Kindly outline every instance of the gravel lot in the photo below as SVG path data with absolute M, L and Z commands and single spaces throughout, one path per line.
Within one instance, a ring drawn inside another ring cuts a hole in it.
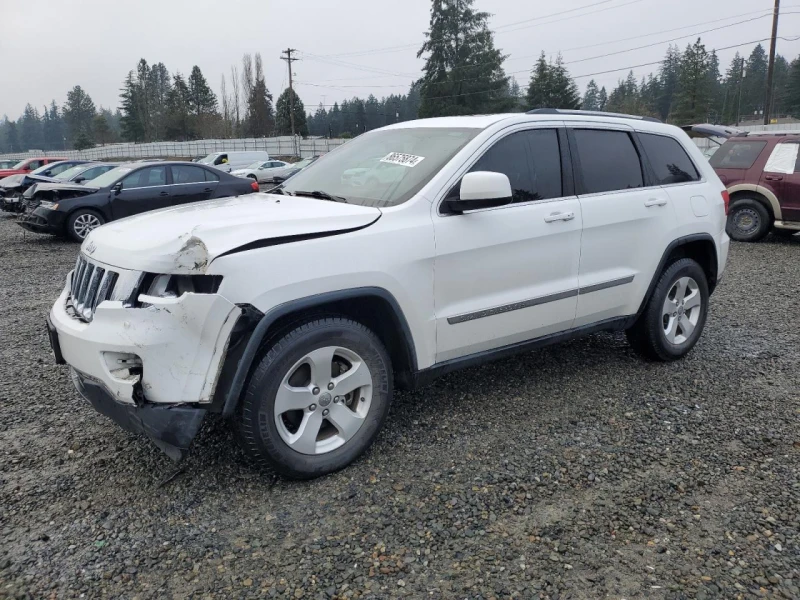
M 630 351 L 622 335 L 600 335 L 448 376 L 423 391 L 398 395 L 386 428 L 369 454 L 341 473 L 308 483 L 277 480 L 246 465 L 225 422 L 209 419 L 181 471 L 145 440 L 126 433 L 92 410 L 72 389 L 65 367 L 53 366 L 42 321 L 76 256 L 78 246 L 44 236 L 26 236 L 6 216 L 0 217 L 0 408 L 0 598 L 397 598 L 800 598 L 800 239 L 732 246 L 728 272 L 714 297 L 705 336 L 687 360 L 668 365 L 643 362 Z

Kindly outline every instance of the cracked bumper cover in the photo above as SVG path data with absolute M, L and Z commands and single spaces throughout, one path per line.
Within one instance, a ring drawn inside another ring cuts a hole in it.
M 77 389 L 98 410 L 127 430 L 145 433 L 173 458 L 179 458 L 188 446 L 210 405 L 225 357 L 231 332 L 243 310 L 218 294 L 201 294 L 187 293 L 178 298 L 139 297 L 148 307 L 133 308 L 116 301 L 105 301 L 98 306 L 90 323 L 74 318 L 67 310 L 71 273 L 62 294 L 51 309 L 50 320 L 55 330 L 63 359 L 76 372 L 73 380 Z M 141 371 L 128 369 L 119 361 L 133 355 L 141 361 Z

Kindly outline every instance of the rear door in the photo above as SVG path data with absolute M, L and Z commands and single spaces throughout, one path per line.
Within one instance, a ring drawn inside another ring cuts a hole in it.
M 643 151 L 632 129 L 621 124 L 573 125 L 568 130 L 583 223 L 578 282 L 579 288 L 575 327 L 586 325 L 635 313 L 674 230 L 676 222 L 675 212 L 668 195 L 662 188 L 653 184 L 653 178 L 642 158 Z
M 169 171 L 166 165 L 153 165 L 141 168 L 127 175 L 122 181 L 122 189 L 117 193 L 112 190 L 111 207 L 113 218 L 117 219 L 152 210 L 172 206 L 172 194 L 169 177 Z
M 800 152 L 800 141 L 786 141 L 775 145 L 768 158 L 761 177 L 760 185 L 772 191 L 778 199 L 780 206 L 781 214 L 778 220 L 800 222 Z
M 212 198 L 219 182 L 211 182 L 206 180 L 206 169 L 192 165 L 170 165 L 172 177 L 172 200 L 173 204 L 181 204 L 205 200 Z

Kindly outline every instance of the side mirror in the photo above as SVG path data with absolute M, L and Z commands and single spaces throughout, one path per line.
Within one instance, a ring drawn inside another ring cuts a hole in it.
M 84 181 L 85 181 L 85 177 L 82 176 L 78 176 L 74 181 L 74 183 L 80 184 L 81 183 Z
M 115 195 L 119 195 L 122 190 L 123 186 L 121 181 L 115 184 L 112 188 L 113 192 L 114 190 Z
M 52 176 L 52 172 L 51 170 L 47 170 L 42 174 L 49 177 Z
M 502 173 L 483 171 L 469 172 L 461 179 L 459 198 L 447 198 L 444 203 L 447 212 L 459 214 L 465 211 L 506 205 L 512 202 L 512 190 L 508 176 Z

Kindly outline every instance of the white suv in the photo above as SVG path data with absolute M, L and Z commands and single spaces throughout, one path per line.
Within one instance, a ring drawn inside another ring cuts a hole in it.
M 672 360 L 686 355 L 701 336 L 712 293 L 725 267 L 729 241 L 725 233 L 727 192 L 702 154 L 680 129 L 651 120 L 609 114 L 541 109 L 525 114 L 440 118 L 408 122 L 365 133 L 327 155 L 271 192 L 165 209 L 114 222 L 93 231 L 83 244 L 79 258 L 48 318 L 55 359 L 69 363 L 76 388 L 99 410 L 127 429 L 145 433 L 173 458 L 182 458 L 208 411 L 233 418 L 247 456 L 290 477 L 309 478 L 339 469 L 358 457 L 375 439 L 387 415 L 394 387 L 414 388 L 455 369 L 602 330 L 625 330 L 633 347 L 655 360 Z M 346 176 L 364 165 L 393 171 L 392 177 Z

